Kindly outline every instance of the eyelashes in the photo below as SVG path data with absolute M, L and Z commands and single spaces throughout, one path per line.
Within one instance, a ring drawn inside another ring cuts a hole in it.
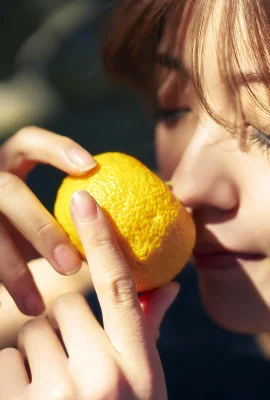
M 173 109 L 157 108 L 154 114 L 154 118 L 156 123 L 165 122 L 170 122 L 179 120 L 186 116 L 192 110 L 188 108 L 178 109 Z M 249 125 L 252 129 L 251 135 L 249 133 L 249 138 L 252 144 L 255 145 L 264 152 L 270 153 L 270 136 L 253 126 Z
M 173 110 L 161 108 L 158 108 L 155 112 L 154 118 L 156 123 L 163 122 L 167 122 L 180 119 L 184 117 L 185 115 L 191 111 L 189 108 L 177 109 Z
M 258 129 L 252 126 L 253 129 L 251 135 L 250 134 L 250 139 L 254 145 L 255 144 L 260 149 L 264 152 L 270 152 L 270 136 L 268 135 L 267 135 Z

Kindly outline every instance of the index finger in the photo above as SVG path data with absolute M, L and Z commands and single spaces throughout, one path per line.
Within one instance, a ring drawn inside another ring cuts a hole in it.
M 20 130 L 3 144 L 0 149 L 0 169 L 3 171 L 9 171 L 23 178 L 37 163 L 49 164 L 71 175 L 83 175 L 97 165 L 91 154 L 71 139 L 37 127 L 25 127 Z
M 132 277 L 130 269 L 122 253 L 118 244 L 112 228 L 104 214 L 99 206 L 91 196 L 85 191 L 79 191 L 74 194 L 71 201 L 71 213 L 76 227 L 83 245 L 92 276 L 93 283 L 101 306 L 105 331 L 114 347 L 120 354 L 139 355 L 141 350 L 145 351 L 146 347 L 149 349 L 151 340 L 140 304 Z

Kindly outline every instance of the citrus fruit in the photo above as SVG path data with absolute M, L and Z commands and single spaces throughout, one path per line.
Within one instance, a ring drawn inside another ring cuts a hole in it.
M 67 176 L 63 181 L 57 193 L 54 211 L 56 219 L 68 234 L 72 242 L 84 258 L 84 250 L 70 214 L 69 204 L 73 193 L 79 190 L 86 190 L 92 195 L 107 215 L 114 231 L 121 249 L 130 267 L 136 286 L 137 292 L 142 292 L 159 287 L 173 279 L 185 265 L 189 258 L 193 249 L 195 240 L 195 229 L 192 217 L 162 180 L 138 160 L 131 156 L 116 152 L 111 152 L 98 155 L 94 157 L 97 163 L 97 167 L 84 177 L 73 177 Z

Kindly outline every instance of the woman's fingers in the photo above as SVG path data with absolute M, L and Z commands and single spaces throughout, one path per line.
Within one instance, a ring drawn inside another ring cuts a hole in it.
M 0 252 L 1 256 L 0 261 L 0 281 L 8 291 L 22 313 L 29 315 L 39 315 L 43 312 L 45 307 L 40 294 L 37 289 L 31 273 L 25 261 L 17 249 L 12 241 L 8 231 L 6 229 L 1 223 L 1 216 L 0 219 Z
M 49 164 L 71 175 L 80 175 L 85 173 L 95 167 L 96 163 L 90 154 L 78 144 L 69 138 L 58 135 L 36 127 L 27 127 L 22 129 L 5 142 L 0 151 L 0 170 L 4 171 L 8 171 L 23 178 L 37 163 L 42 163 Z
M 121 252 L 112 229 L 101 209 L 94 200 L 87 192 L 76 192 L 71 201 L 71 211 L 75 225 L 82 241 L 91 273 L 93 282 L 101 305 L 105 330 L 111 342 L 119 354 L 127 356 L 132 354 L 133 359 L 140 357 L 140 353 L 147 353 L 154 342 L 148 332 L 143 314 L 131 275 L 129 267 Z
M 29 384 L 29 379 L 25 368 L 23 356 L 21 354 L 18 350 L 12 348 L 8 348 L 1 351 L 0 354 L 0 399 L 6 400 L 25 399 L 24 395 Z
M 52 380 L 58 373 L 58 367 L 54 368 L 55 365 L 61 365 L 61 368 L 66 369 L 67 356 L 66 355 L 55 332 L 47 319 L 43 317 L 37 317 L 25 323 L 19 334 L 18 341 L 18 347 L 27 359 L 30 367 L 32 377 L 40 380 L 45 372 Z
M 37 250 L 43 257 L 45 257 L 58 273 L 70 275 L 78 271 L 81 266 L 81 261 L 75 249 L 73 248 L 67 235 L 56 221 L 25 184 L 19 178 L 12 174 L 0 172 L 0 212 L 4 214 L 11 222 L 28 240 Z M 4 263 L 4 253 L 2 256 L 2 266 L 0 263 L 0 269 L 10 267 Z
M 3 222 L 0 232 L 0 243 L 5 243 L 5 249 L 1 252 L 0 265 L 0 279 L 5 285 L 19 307 L 25 314 L 37 315 L 44 307 L 30 273 L 22 256 L 26 249 L 19 250 L 21 241 L 12 242 L 12 234 L 17 231 L 25 237 L 37 252 L 48 260 L 55 270 L 60 273 L 70 275 L 78 271 L 81 265 L 80 257 L 73 247 L 67 235 L 47 210 L 42 205 L 21 179 L 38 163 L 45 163 L 50 164 L 72 175 L 80 175 L 87 172 L 97 164 L 89 153 L 71 139 L 34 127 L 28 127 L 21 130 L 6 141 L 0 149 L 0 212 Z M 7 221 L 11 223 L 9 230 Z M 16 229 L 12 230 L 12 224 Z
M 56 334 L 48 320 L 45 318 L 35 318 L 26 323 L 20 332 L 18 341 L 18 345 L 28 362 L 32 379 L 30 392 L 36 393 L 38 399 L 42 400 L 56 398 L 54 399 L 75 398 L 74 388 L 70 379 L 69 375 L 67 357 L 63 348 Z
M 104 385 L 108 384 L 114 377 L 119 368 L 118 364 L 115 362 L 111 344 L 99 323 L 90 309 L 84 297 L 77 293 L 70 293 L 59 297 L 54 304 L 51 311 L 50 318 L 52 325 L 58 328 L 61 333 L 62 338 L 69 357 L 69 370 L 76 386 L 81 396 L 80 398 L 85 398 L 83 394 L 88 394 L 89 398 L 104 398 L 98 396 L 98 393 L 105 391 Z
M 56 271 L 64 275 L 70 275 L 78 272 L 82 264 L 82 262 L 77 252 L 73 247 L 67 235 L 52 216 L 39 201 L 21 179 L 14 175 L 9 173 L 0 172 L 0 213 L 4 215 L 22 234 L 34 247 L 52 266 Z M 0 279 L 6 286 L 11 295 L 13 296 L 21 311 L 31 315 L 39 315 L 38 310 L 42 312 L 43 306 L 33 281 L 25 262 L 13 242 L 7 230 L 1 222 L 0 217 L 0 247 L 2 249 L 0 260 Z
M 93 353 L 100 351 L 108 346 L 108 341 L 101 326 L 99 324 L 83 296 L 77 293 L 71 293 L 69 294 L 65 294 L 57 298 L 52 307 L 49 317 L 52 322 L 52 325 L 60 331 L 67 351 L 70 359 L 74 361 L 75 359 L 78 365 L 85 358 L 93 361 Z M 85 357 L 81 357 L 83 353 Z
M 147 292 L 140 296 L 140 303 L 144 313 L 149 329 L 153 336 L 156 341 L 159 339 L 159 334 L 160 326 L 165 315 L 168 310 L 172 304 L 175 300 L 178 294 L 180 289 L 180 285 L 176 282 L 169 282 L 169 283 L 157 289 Z
M 130 269 L 120 249 L 110 223 L 101 209 L 90 195 L 84 191 L 74 193 L 71 202 L 71 213 L 84 248 L 92 277 L 94 287 L 95 287 L 102 311 L 105 332 L 111 344 L 111 349 L 115 362 L 114 366 L 110 367 L 110 359 L 105 363 L 106 369 L 111 371 L 108 375 L 113 377 L 113 381 L 107 384 L 115 390 L 121 388 L 123 383 L 122 375 L 118 373 L 124 371 L 125 378 L 123 391 L 127 393 L 128 389 L 127 384 L 131 384 L 135 398 L 150 398 L 166 398 L 164 376 L 154 338 L 149 331 L 136 291 Z M 103 398 L 110 398 L 106 389 Z M 120 371 L 115 369 L 115 364 L 120 366 Z M 122 394 L 123 398 L 128 398 L 126 394 Z

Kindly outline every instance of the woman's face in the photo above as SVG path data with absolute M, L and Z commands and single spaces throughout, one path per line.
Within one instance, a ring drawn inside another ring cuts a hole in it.
M 160 77 L 159 96 L 160 107 L 170 110 L 184 110 L 174 119 L 159 122 L 156 131 L 157 158 L 161 175 L 166 180 L 172 180 L 174 192 L 193 214 L 197 229 L 197 242 L 195 250 L 194 260 L 198 273 L 202 301 L 207 311 L 216 322 L 230 330 L 253 333 L 263 331 L 270 331 L 270 167 L 267 157 L 268 134 L 270 139 L 269 117 L 253 100 L 239 78 L 236 98 L 226 86 L 219 73 L 217 54 L 217 28 L 222 17 L 219 9 L 215 9 L 213 16 L 213 21 L 209 23 L 203 59 L 205 90 L 209 104 L 221 117 L 233 122 L 237 117 L 235 98 L 242 103 L 245 123 L 249 125 L 247 130 L 252 138 L 248 139 L 249 151 L 240 150 L 239 135 L 234 136 L 211 118 L 204 108 L 200 105 L 193 89 L 191 80 L 187 79 L 185 89 L 179 90 L 179 74 L 172 70 Z M 239 56 L 243 72 L 251 80 L 250 85 L 269 110 L 265 86 L 256 80 L 256 66 L 245 43 L 245 25 L 237 27 L 243 35 L 239 42 Z M 177 56 L 177 31 L 170 32 L 170 18 L 169 16 L 159 50 L 164 53 L 173 39 L 175 43 L 174 50 L 170 50 L 170 56 Z M 190 68 L 188 56 L 180 61 L 189 74 Z M 188 38 L 184 54 L 189 54 Z

